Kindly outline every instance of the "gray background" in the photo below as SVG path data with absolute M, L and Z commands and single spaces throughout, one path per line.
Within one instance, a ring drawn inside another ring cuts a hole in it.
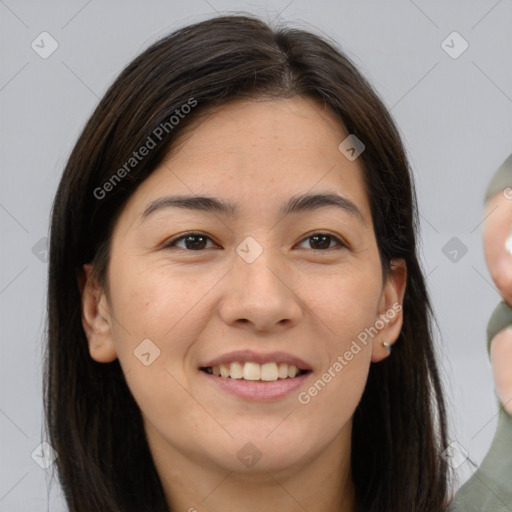
M 452 1 L 401 0 L 389 1 L 308 1 L 240 2 L 217 0 L 190 0 L 184 4 L 160 1 L 32 1 L 0 0 L 0 28 L 2 65 L 0 70 L 1 148 L 0 224 L 2 233 L 0 279 L 1 350 L 0 361 L 0 511 L 65 511 L 59 485 L 48 486 L 52 466 L 45 471 L 30 456 L 42 441 L 41 367 L 47 278 L 43 238 L 47 236 L 50 207 L 64 164 L 83 126 L 101 96 L 123 66 L 153 42 L 174 29 L 224 12 L 245 11 L 324 33 L 336 40 L 374 85 L 399 125 L 414 171 L 421 215 L 421 256 L 440 329 L 437 339 L 449 406 L 451 435 L 478 465 L 482 461 L 495 431 L 497 408 L 485 342 L 485 325 L 499 298 L 485 265 L 482 243 L 483 193 L 494 171 L 512 151 L 512 70 L 510 63 L 512 40 L 512 4 L 506 0 Z M 51 56 L 44 60 L 30 46 L 43 30 L 49 32 L 60 46 Z M 469 43 L 469 48 L 455 60 L 446 53 L 440 43 L 455 30 Z M 469 249 L 454 263 L 441 250 L 453 236 Z M 457 469 L 461 483 L 475 470 L 466 462 Z

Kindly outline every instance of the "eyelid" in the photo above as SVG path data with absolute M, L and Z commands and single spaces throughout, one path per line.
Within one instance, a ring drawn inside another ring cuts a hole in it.
M 190 231 L 164 241 L 159 248 L 168 249 L 175 247 L 176 243 L 189 236 L 202 236 L 216 244 L 212 237 L 202 232 Z M 301 244 L 309 238 L 313 237 L 315 235 L 326 235 L 328 236 L 337 243 L 339 249 L 349 248 L 349 244 L 345 242 L 343 238 L 331 232 L 322 230 L 316 230 L 318 231 L 313 231 L 306 235 L 300 240 L 299 244 Z M 308 249 L 316 252 L 329 252 L 336 248 L 331 246 L 331 248 L 322 250 Z M 187 252 L 203 252 L 205 249 L 197 251 L 189 250 L 180 247 L 177 249 L 181 249 Z
M 313 237 L 315 235 L 324 235 L 328 236 L 332 239 L 337 242 L 338 246 L 341 248 L 349 248 L 349 244 L 345 242 L 343 238 L 331 232 L 327 231 L 319 230 L 321 231 L 315 231 L 311 232 L 305 236 L 301 239 L 300 243 L 302 243 L 309 238 Z M 334 247 L 329 249 L 323 250 L 318 250 L 314 252 L 324 252 L 331 251 Z
M 178 242 L 187 237 L 192 236 L 202 236 L 215 243 L 211 236 L 207 235 L 207 234 L 202 232 L 190 231 L 169 239 L 165 240 L 160 246 L 160 248 L 165 249 L 172 248 Z M 200 251 L 192 251 L 188 250 L 188 252 L 202 252 Z M 183 249 L 183 250 L 187 251 L 187 249 Z M 182 249 L 181 246 L 179 249 Z

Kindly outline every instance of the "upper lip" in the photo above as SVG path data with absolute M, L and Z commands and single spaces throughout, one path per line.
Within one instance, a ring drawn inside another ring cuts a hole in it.
M 200 365 L 200 368 L 219 366 L 221 364 L 229 364 L 233 362 L 253 362 L 261 364 L 272 362 L 278 363 L 284 363 L 295 366 L 300 370 L 312 370 L 310 365 L 300 358 L 291 354 L 283 352 L 260 353 L 250 350 L 240 350 L 225 354 Z

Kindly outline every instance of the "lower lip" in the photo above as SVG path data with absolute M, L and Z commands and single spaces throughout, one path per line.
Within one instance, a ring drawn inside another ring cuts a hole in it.
M 227 392 L 247 400 L 262 401 L 269 401 L 279 399 L 288 395 L 302 386 L 311 374 L 312 372 L 306 373 L 294 378 L 279 379 L 276 381 L 262 382 L 264 381 L 249 381 L 241 379 L 235 379 L 219 377 L 199 370 L 199 373 L 206 377 L 211 383 L 218 385 L 222 389 Z

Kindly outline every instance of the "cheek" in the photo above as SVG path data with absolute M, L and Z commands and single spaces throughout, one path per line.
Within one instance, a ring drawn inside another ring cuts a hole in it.
M 176 445 L 193 449 L 197 440 L 205 435 L 205 426 L 215 427 L 189 391 L 187 383 L 182 373 L 175 371 L 167 365 L 163 359 L 159 358 L 147 367 L 141 366 L 125 373 L 126 381 L 132 395 L 137 404 L 146 423 L 159 432 L 159 437 L 166 438 Z
M 329 272 L 318 273 L 314 274 L 308 273 L 304 276 L 300 284 L 301 295 L 313 313 L 329 327 L 331 327 L 330 333 L 345 340 L 347 336 L 357 335 L 359 331 L 373 324 L 376 318 L 382 289 L 381 284 L 381 271 L 379 263 L 375 261 L 356 261 L 349 265 L 343 265 Z
M 170 437 L 186 442 L 186 436 L 181 439 L 183 426 L 175 418 L 187 418 L 187 431 L 191 432 L 201 424 L 201 415 L 186 389 L 188 388 L 185 363 L 189 349 L 202 329 L 205 315 L 200 305 L 198 294 L 189 292 L 194 289 L 193 281 L 168 269 L 148 268 L 135 264 L 131 267 L 118 265 L 111 275 L 112 301 L 115 305 L 114 339 L 119 360 L 128 386 L 144 417 L 153 425 L 165 430 Z
M 378 305 L 381 294 L 381 277 L 379 262 L 339 270 L 335 275 L 329 277 L 322 286 L 314 288 L 312 279 L 304 289 L 314 318 L 319 319 L 318 326 L 322 333 L 318 338 L 327 357 L 323 364 L 322 371 L 304 392 L 298 401 L 307 409 L 314 411 L 329 411 L 333 429 L 347 422 L 352 415 L 359 402 L 365 387 L 371 362 L 372 339 L 375 334 L 375 325 L 378 318 Z M 321 415 L 315 416 L 314 421 L 322 422 Z
M 342 350 L 340 346 L 332 351 L 337 355 L 331 358 L 330 362 L 323 372 L 318 374 L 300 394 L 299 398 L 300 408 L 294 416 L 302 419 L 307 425 L 307 432 L 322 432 L 321 439 L 333 439 L 348 425 L 361 399 L 366 383 L 370 365 L 371 351 L 369 347 L 362 345 L 359 351 L 355 354 L 350 352 L 350 361 L 343 355 L 347 352 Z M 322 443 L 320 439 L 315 439 L 312 443 Z M 299 433 L 302 425 L 297 425 L 296 428 Z
M 161 389 L 168 388 L 171 377 L 167 372 L 168 367 L 173 371 L 173 360 L 183 359 L 186 348 L 182 343 L 174 343 L 171 350 L 168 345 L 177 339 L 173 328 L 184 314 L 182 302 L 175 299 L 174 292 L 162 278 L 146 270 L 132 271 L 126 260 L 112 266 L 110 277 L 111 301 L 114 306 L 112 312 L 113 339 L 119 361 L 131 390 L 140 407 L 144 410 L 143 404 L 153 402 Z
M 147 337 L 167 341 L 171 338 L 176 338 L 175 333 L 186 326 L 198 326 L 195 316 L 202 306 L 201 300 L 219 278 L 205 273 L 199 275 L 191 270 L 180 270 L 169 265 L 148 265 L 143 262 L 125 260 L 111 270 L 112 301 L 115 305 L 116 320 L 124 326 L 124 332 L 118 330 L 123 338 L 128 333 L 133 337 L 143 339 Z

